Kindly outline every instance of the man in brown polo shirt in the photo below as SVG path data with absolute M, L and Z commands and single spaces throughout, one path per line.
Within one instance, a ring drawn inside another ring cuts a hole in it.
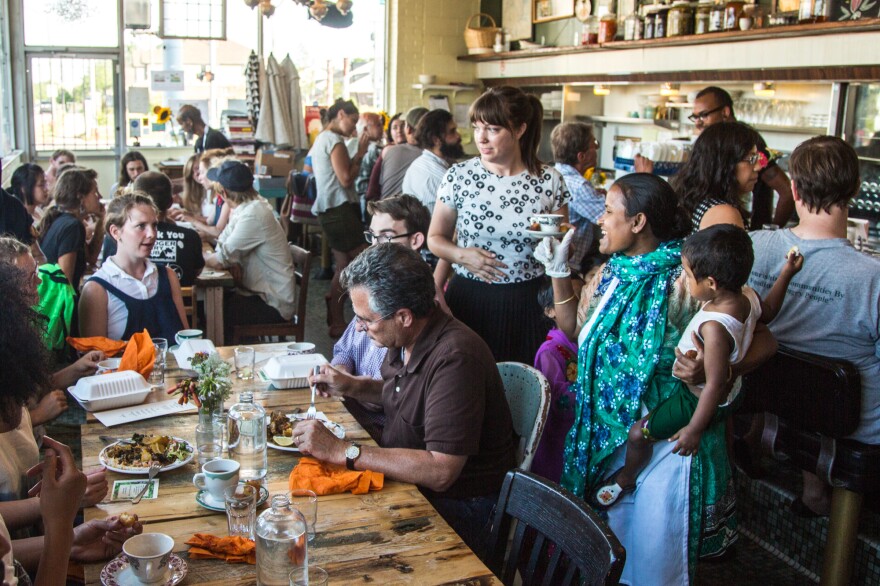
M 471 548 L 481 553 L 491 512 L 506 471 L 516 466 L 511 415 L 492 353 L 477 334 L 436 306 L 433 277 L 430 268 L 415 251 L 386 242 L 363 251 L 342 273 L 343 286 L 349 291 L 359 329 L 366 332 L 375 344 L 389 349 L 381 368 L 382 380 L 364 380 L 325 365 L 315 380 L 323 394 L 348 397 L 383 405 L 387 420 L 378 448 L 340 440 L 317 421 L 303 421 L 294 428 L 294 441 L 300 450 L 324 461 L 347 466 L 351 469 L 379 471 L 394 479 L 417 484 L 428 499 Z

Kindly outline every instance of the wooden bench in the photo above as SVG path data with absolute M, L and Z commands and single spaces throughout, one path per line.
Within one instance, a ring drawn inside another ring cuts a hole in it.
M 864 494 L 880 489 L 880 445 L 869 445 L 844 438 L 857 428 L 861 413 L 861 383 L 858 371 L 850 363 L 799 352 L 780 346 L 777 355 L 761 367 L 743 378 L 744 403 L 741 412 L 765 412 L 765 421 L 761 444 L 777 459 L 790 459 L 793 464 L 801 469 L 815 474 L 833 487 L 831 511 L 827 541 L 824 549 L 821 582 L 823 586 L 842 586 L 850 584 L 860 515 Z

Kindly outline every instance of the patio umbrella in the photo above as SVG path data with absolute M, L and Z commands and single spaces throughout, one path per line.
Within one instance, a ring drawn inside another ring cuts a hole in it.
M 292 144 L 294 136 L 292 118 L 290 108 L 290 85 L 284 72 L 274 56 L 270 54 L 265 71 L 266 81 L 255 138 L 260 141 L 273 144 L 278 147 Z
M 294 64 L 289 55 L 282 62 L 281 67 L 289 83 L 290 105 L 290 109 L 292 126 L 291 141 L 290 146 L 297 149 L 308 149 L 308 142 L 299 79 L 298 72 Z

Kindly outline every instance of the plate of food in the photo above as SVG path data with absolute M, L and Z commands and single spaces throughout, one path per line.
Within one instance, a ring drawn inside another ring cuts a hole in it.
M 298 448 L 294 443 L 292 435 L 294 425 L 296 421 L 308 419 L 305 413 L 286 414 L 278 411 L 271 411 L 269 415 L 269 423 L 267 427 L 267 445 L 271 448 L 284 451 L 299 452 Z M 323 412 L 317 412 L 316 417 L 337 437 L 344 440 L 345 430 L 341 424 L 329 421 Z
M 99 462 L 108 469 L 122 474 L 148 474 L 151 462 L 155 460 L 161 464 L 160 472 L 177 469 L 189 463 L 193 458 L 195 450 L 191 444 L 184 439 L 165 435 L 146 435 L 134 433 L 131 438 L 117 441 L 105 447 L 99 454 Z

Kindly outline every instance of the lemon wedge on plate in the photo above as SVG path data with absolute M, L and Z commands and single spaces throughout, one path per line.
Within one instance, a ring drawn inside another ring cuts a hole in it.
M 276 444 L 280 446 L 287 447 L 293 445 L 294 441 L 292 437 L 285 436 L 279 435 L 275 435 L 272 439 Z

